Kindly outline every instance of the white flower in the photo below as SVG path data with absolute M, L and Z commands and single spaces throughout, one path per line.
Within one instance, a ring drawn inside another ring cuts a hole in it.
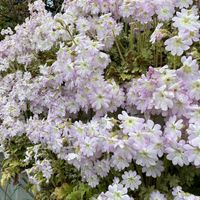
M 181 137 L 181 130 L 183 127 L 183 121 L 182 119 L 178 120 L 177 120 L 176 116 L 173 116 L 169 118 L 169 119 L 166 123 L 165 131 L 164 131 L 166 135 L 166 137 L 170 139 L 175 139 L 176 141 L 176 139 Z
M 23 162 L 28 163 L 33 159 L 33 154 L 31 150 L 30 149 L 27 149 L 26 153 L 25 151 L 25 160 L 24 158 Z M 0 152 L 1 152 L 1 151 L 0 150 Z
M 120 15 L 124 17 L 125 18 L 127 18 L 131 16 L 131 14 L 132 16 L 134 12 L 133 12 L 135 9 L 136 2 L 134 1 L 124 0 L 126 1 L 121 1 L 123 2 L 121 6 L 120 4 L 119 11 Z
M 160 70 L 161 74 L 160 77 L 164 83 L 165 84 L 168 86 L 169 86 L 175 83 L 177 78 L 176 70 L 169 69 L 169 67 L 170 66 L 167 65 L 163 66 Z
M 184 39 L 179 36 L 175 36 L 171 38 L 167 40 L 166 40 L 164 44 L 167 46 L 165 48 L 166 50 L 171 52 L 171 54 L 175 56 L 176 55 L 180 56 L 184 53 L 183 52 L 189 49 L 191 44 L 191 40 L 187 39 L 184 40 Z
M 9 67 L 9 62 L 5 59 L 1 59 L 0 62 L 0 71 L 6 71 Z
M 173 196 L 177 196 L 181 195 L 182 191 L 182 187 L 178 186 L 176 187 L 174 187 L 172 193 Z
M 173 100 L 174 96 L 173 92 L 166 91 L 166 87 L 165 85 L 157 89 L 155 93 L 153 95 L 153 99 L 154 105 L 156 109 L 162 109 L 163 111 L 167 111 L 169 107 L 170 108 L 174 107 L 173 106 L 173 103 L 172 98 Z
M 187 130 L 189 143 L 194 146 L 197 147 L 199 147 L 200 149 L 200 127 L 198 122 L 194 123 L 196 124 L 190 124 L 188 129 Z
M 182 167 L 183 165 L 187 165 L 189 164 L 187 156 L 185 154 L 185 148 L 184 150 L 185 141 L 181 140 L 181 141 L 178 142 L 180 143 L 175 142 L 171 142 L 173 143 L 171 144 L 166 148 L 167 158 L 167 159 L 172 161 L 173 165 L 178 165 Z
M 177 74 L 180 76 L 182 77 L 180 78 L 187 79 L 194 79 L 195 76 L 198 76 L 198 71 L 199 67 L 197 61 L 198 60 L 193 60 L 191 56 L 190 55 L 187 59 L 184 55 L 181 59 L 181 61 L 183 65 L 182 67 L 177 70 Z
M 88 156 L 93 156 L 95 152 L 96 148 L 96 144 L 97 142 L 95 138 L 92 138 L 86 137 L 82 142 L 80 145 L 80 151 L 81 151 L 83 155 Z
M 175 11 L 174 6 L 171 0 L 162 1 L 158 0 L 157 0 L 155 5 L 157 5 L 156 10 L 156 14 L 158 15 L 158 19 L 164 21 L 168 20 L 173 17 L 173 15 Z
M 90 75 L 91 73 L 91 71 L 90 66 L 88 61 L 89 59 L 88 60 L 82 59 L 78 59 L 75 63 L 75 69 L 77 70 L 77 74 L 81 76 L 81 77 L 85 77 Z
M 190 86 L 189 93 L 190 97 L 196 100 L 200 100 L 200 77 L 199 79 L 193 80 L 190 82 Z
M 198 42 L 200 38 L 200 36 L 199 31 L 192 31 L 188 30 L 184 29 L 186 30 L 180 30 L 179 32 L 179 36 L 182 38 L 186 38 L 192 41 L 191 42 L 191 44 L 194 40 L 194 42 Z
M 200 164 L 200 148 L 198 147 L 194 147 L 190 145 L 186 144 L 188 145 L 185 145 L 185 150 L 186 148 L 185 154 L 187 157 L 188 161 L 194 163 L 195 166 L 199 166 Z
M 140 181 L 141 177 L 138 175 L 137 175 L 136 171 L 127 171 L 129 172 L 124 172 L 124 174 L 122 176 L 122 184 L 124 184 L 126 188 L 129 188 L 134 191 L 135 189 L 139 189 L 138 188 L 141 183 L 141 179 Z
M 107 199 L 106 195 L 102 192 L 97 198 L 94 197 L 90 200 L 107 200 Z
M 200 27 L 200 22 L 198 20 L 199 17 L 194 15 L 193 13 L 189 14 L 188 12 L 184 12 L 184 10 L 180 11 L 182 12 L 177 12 L 177 16 L 173 17 L 172 20 L 174 21 L 173 26 L 177 27 L 180 30 L 186 30 L 195 31 L 199 29 Z
M 162 194 L 158 191 L 153 191 L 150 195 L 150 199 L 148 200 L 167 200 L 167 198 Z
M 35 32 L 33 36 L 33 42 L 35 43 L 36 49 L 42 51 L 46 51 L 51 49 L 56 39 L 56 35 L 52 35 L 50 34 L 55 32 L 49 30 L 52 29 L 52 21 L 51 21 L 47 23 L 45 23 L 35 29 Z
M 12 35 L 13 33 L 12 29 L 9 27 L 5 29 L 2 29 L 0 33 L 2 35 Z
M 177 2 L 176 5 L 177 7 L 182 8 L 188 8 L 190 4 L 191 6 L 193 4 L 193 0 L 177 0 L 179 1 L 175 1 Z
M 182 188 L 183 187 L 178 186 L 176 187 L 174 187 L 172 193 L 173 197 L 174 195 L 174 200 L 200 200 L 200 197 L 198 196 L 193 195 L 189 193 L 183 191 Z
M 116 154 L 112 156 L 111 161 L 111 166 L 118 170 L 122 170 L 127 167 L 129 166 L 129 162 L 128 161 L 125 157 L 124 155 Z
M 146 173 L 146 176 L 150 176 L 154 178 L 161 176 L 161 172 L 162 172 L 164 171 L 163 162 L 160 160 L 159 159 L 155 165 L 152 165 L 148 167 L 143 167 L 142 170 L 143 173 Z
M 124 111 L 121 112 L 123 113 L 118 115 L 118 119 L 122 121 L 122 124 L 120 126 L 121 129 L 123 129 L 123 133 L 127 134 L 131 132 L 137 131 L 139 127 L 143 126 L 144 120 L 144 119 L 136 117 L 130 116 Z
M 84 33 L 90 29 L 91 25 L 91 24 L 86 18 L 82 17 L 80 17 L 77 21 L 77 29 L 80 33 Z
M 70 161 L 76 159 L 80 158 L 79 157 L 79 155 L 75 153 L 69 153 L 67 156 L 67 160 Z
M 53 169 L 52 169 L 50 161 L 46 159 L 45 159 L 42 161 L 37 160 L 36 163 L 36 164 L 39 169 L 43 174 L 43 176 L 46 180 L 47 184 L 49 181 L 49 180 L 51 177 L 53 173 Z
M 110 101 L 106 95 L 105 93 L 104 95 L 104 91 L 101 91 L 101 88 L 100 90 L 96 92 L 94 91 L 90 97 L 91 99 L 92 107 L 96 109 L 97 110 L 99 110 L 103 108 L 108 108 L 109 106 Z
M 108 200 L 131 200 L 131 199 L 127 194 L 128 191 L 126 190 L 128 189 L 122 186 L 124 185 L 115 183 L 114 184 L 109 186 L 108 189 L 108 190 L 105 194 L 107 198 L 105 199 Z
M 106 177 L 110 169 L 110 164 L 109 160 L 105 160 L 105 159 L 100 161 L 98 160 L 95 164 L 95 169 L 97 174 L 101 177 Z
M 112 130 L 113 126 L 114 126 L 114 122 L 112 118 L 110 118 L 106 115 L 103 117 L 102 117 L 100 122 L 101 130 Z
M 157 150 L 156 150 L 154 145 L 145 146 L 144 144 L 141 144 L 136 147 L 138 151 L 138 152 L 135 159 L 136 159 L 136 164 L 143 166 L 150 167 L 151 165 L 155 165 L 157 160 L 158 160 L 157 154 Z
M 74 98 L 68 98 L 66 102 L 65 101 L 66 109 L 71 113 L 77 113 L 78 112 L 80 108 L 78 104 L 78 103 L 75 102 Z
M 160 29 L 163 25 L 163 23 L 159 23 L 156 28 L 152 34 L 150 38 L 150 42 L 154 44 L 156 41 L 160 41 L 162 39 L 163 35 Z
M 14 100 L 12 101 L 8 101 L 4 108 L 4 115 L 9 115 L 13 117 L 18 117 L 20 114 L 20 108 L 18 104 Z
M 94 174 L 92 175 L 87 177 L 86 179 L 88 183 L 88 185 L 89 185 L 93 188 L 97 186 L 99 183 L 99 179 L 96 174 Z
M 3 153 L 4 158 L 7 159 L 8 159 L 10 155 L 9 154 L 5 149 L 5 148 L 3 144 L 0 144 L 0 153 Z M 24 162 L 25 162 L 25 161 L 24 160 Z
M 190 110 L 192 110 L 188 113 L 188 117 L 190 118 L 189 122 L 192 123 L 200 122 L 200 106 L 196 105 L 192 106 L 191 106 Z

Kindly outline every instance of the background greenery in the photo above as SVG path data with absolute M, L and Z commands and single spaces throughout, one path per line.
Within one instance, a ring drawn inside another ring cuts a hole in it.
M 33 2 L 36 0 L 0 0 L 0 31 L 5 28 L 10 27 L 13 29 L 18 24 L 19 24 L 23 23 L 26 17 L 28 17 L 29 14 L 28 9 L 28 4 Z M 48 10 L 54 14 L 60 11 L 61 5 L 63 1 L 64 0 L 42 0 L 45 2 L 47 10 Z M 4 37 L 0 35 L 0 41 Z

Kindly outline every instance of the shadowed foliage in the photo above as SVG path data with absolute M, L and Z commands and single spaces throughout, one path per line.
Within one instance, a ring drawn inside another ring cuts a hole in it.
M 28 9 L 28 4 L 33 2 L 36 0 L 0 0 L 0 30 L 10 27 L 13 29 L 17 24 L 19 24 L 23 23 L 26 17 L 28 17 L 29 14 Z M 46 5 L 47 10 L 48 10 L 54 14 L 60 11 L 61 5 L 63 1 L 64 0 L 44 0 Z M 0 35 L 0 41 L 4 37 Z

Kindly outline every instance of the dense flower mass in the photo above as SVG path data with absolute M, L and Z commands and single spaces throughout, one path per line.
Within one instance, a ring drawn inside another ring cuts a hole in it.
M 38 199 L 42 199 L 43 193 L 53 199 L 80 199 L 115 200 L 148 199 L 152 200 L 181 199 L 200 199 L 196 194 L 190 194 L 183 191 L 192 189 L 191 178 L 199 177 L 200 157 L 200 75 L 199 64 L 200 56 L 199 49 L 200 33 L 199 10 L 192 0 L 83 0 L 64 1 L 61 12 L 53 16 L 45 10 L 45 5 L 39 0 L 29 6 L 30 16 L 22 25 L 18 25 L 13 31 L 9 29 L 0 31 L 7 36 L 0 43 L 0 126 L 1 146 L 5 155 L 5 163 L 2 170 L 3 174 L 2 182 L 11 178 L 15 178 L 20 173 L 26 172 L 27 176 Z M 15 169 L 7 163 L 15 162 Z M 47 195 L 46 187 L 52 188 Z M 81 182 L 86 185 L 77 185 Z M 189 175 L 184 177 L 186 171 Z

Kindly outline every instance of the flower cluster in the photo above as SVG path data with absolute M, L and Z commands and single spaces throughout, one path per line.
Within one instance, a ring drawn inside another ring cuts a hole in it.
M 182 9 L 181 12 L 177 12 L 175 17 L 172 18 L 173 22 L 174 20 L 173 26 L 177 28 L 178 28 L 178 35 L 175 36 L 165 41 L 166 49 L 166 50 L 171 52 L 172 55 L 176 55 L 180 56 L 184 53 L 183 52 L 189 49 L 193 42 L 194 41 L 198 41 L 200 36 L 199 33 L 200 25 L 199 21 L 198 10 L 194 7 L 190 10 L 186 9 Z
M 176 173 L 187 167 L 194 171 L 200 167 L 200 76 L 198 50 L 199 34 L 200 24 L 197 7 L 193 5 L 193 0 L 116 0 L 80 0 L 64 1 L 61 12 L 53 16 L 46 11 L 42 0 L 39 0 L 29 6 L 30 16 L 22 25 L 18 25 L 14 31 L 8 29 L 1 31 L 6 37 L 0 44 L 0 127 L 1 145 L 6 156 L 5 159 L 12 159 L 12 142 L 8 142 L 24 135 L 30 143 L 18 156 L 24 167 L 30 182 L 42 193 L 42 186 L 54 184 L 52 194 L 57 195 L 61 183 L 67 182 L 77 188 L 73 181 L 60 177 L 55 163 L 59 160 L 63 165 L 67 164 L 74 167 L 80 174 L 80 180 L 90 186 L 93 199 L 104 200 L 129 200 L 136 198 L 155 200 L 165 200 L 169 197 L 176 199 L 199 199 L 192 194 L 188 196 L 180 187 L 175 187 L 172 193 L 171 188 L 177 186 L 181 179 Z M 161 60 L 159 67 L 149 66 L 142 75 L 130 65 L 145 57 L 156 60 Z M 119 64 L 118 72 L 122 73 L 131 71 L 130 82 L 125 81 L 120 85 L 116 80 L 116 71 L 108 71 Z M 146 55 L 141 46 L 145 42 L 152 47 Z M 180 178 L 174 186 L 169 177 L 175 176 Z M 127 47 L 131 50 L 124 54 L 122 40 Z M 41 148 L 51 153 L 44 154 L 40 154 Z M 169 175 L 162 172 L 169 170 Z M 132 61 L 126 62 L 126 57 Z M 138 58 L 131 58 L 139 54 Z M 4 169 L 7 173 L 10 168 Z M 141 33 L 147 31 L 146 35 Z
M 137 80 L 133 80 L 132 84 L 128 90 L 127 104 L 135 106 L 139 110 L 147 115 L 157 115 L 162 114 L 165 120 L 164 133 L 165 151 L 167 154 L 167 159 L 171 160 L 175 166 L 178 164 L 180 166 L 187 165 L 191 162 L 196 166 L 200 165 L 198 157 L 199 153 L 199 138 L 198 134 L 199 112 L 200 108 L 198 102 L 200 100 L 199 96 L 200 92 L 198 85 L 200 74 L 199 74 L 197 61 L 192 59 L 191 57 L 182 57 L 182 67 L 177 70 L 172 70 L 165 66 L 163 68 L 157 69 L 150 68 L 146 76 L 141 77 Z
M 46 183 L 49 183 L 49 181 L 53 173 L 53 171 L 49 160 L 46 159 L 42 160 L 39 159 L 40 155 L 39 150 L 41 148 L 40 145 L 36 145 L 32 148 L 28 148 L 26 152 L 26 157 L 24 161 L 27 165 L 28 163 L 29 165 L 30 161 L 34 160 L 35 164 L 30 168 L 28 168 L 25 170 L 28 176 L 29 181 L 37 187 L 37 190 L 40 190 L 40 182 L 41 182 L 38 177 L 38 176 L 41 172 L 42 175 L 45 179 Z
M 133 200 L 133 198 L 129 197 L 127 194 L 127 188 L 123 186 L 124 185 L 119 182 L 119 179 L 116 178 L 113 182 L 113 184 L 108 187 L 108 191 L 105 193 L 101 193 L 96 200 L 111 200 L 116 199 L 129 200 Z
M 183 65 L 177 70 L 170 69 L 167 65 L 161 68 L 157 69 L 150 67 L 145 77 L 144 74 L 141 78 L 133 80 L 131 85 L 128 89 L 127 98 L 127 104 L 132 106 L 133 104 L 139 110 L 143 113 L 157 114 L 161 114 L 164 116 L 171 116 L 175 115 L 179 117 L 191 118 L 193 115 L 194 119 L 196 115 L 193 113 L 197 110 L 193 107 L 198 107 L 199 93 L 200 91 L 198 86 L 199 80 L 199 67 L 196 60 L 193 60 L 191 56 L 187 57 L 183 56 L 181 60 Z M 195 121 L 191 119 L 190 121 Z

